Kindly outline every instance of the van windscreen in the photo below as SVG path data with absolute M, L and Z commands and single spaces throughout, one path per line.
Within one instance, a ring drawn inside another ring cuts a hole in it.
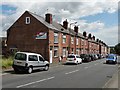
M 15 59 L 18 60 L 20 60 L 25 61 L 27 57 L 27 55 L 26 54 L 18 53 L 15 55 Z

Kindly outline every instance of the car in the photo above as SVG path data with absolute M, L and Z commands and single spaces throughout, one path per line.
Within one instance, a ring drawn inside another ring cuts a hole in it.
M 117 56 L 114 54 L 109 54 L 106 59 L 106 64 L 112 63 L 115 64 L 117 63 Z
M 95 57 L 94 54 L 87 54 L 90 56 L 91 60 L 91 61 L 95 61 Z
M 73 54 L 69 54 L 66 61 L 66 65 L 68 63 L 81 64 L 82 64 L 82 60 L 79 55 Z
M 26 52 L 17 52 L 15 55 L 13 62 L 13 65 L 12 66 L 14 70 L 16 73 L 24 71 L 30 74 L 31 72 L 32 74 L 33 70 L 40 69 L 42 69 L 46 71 L 49 69 L 49 62 L 47 61 L 39 54 Z
M 81 54 L 80 57 L 82 60 L 82 62 L 90 62 L 91 60 L 91 58 L 89 54 Z

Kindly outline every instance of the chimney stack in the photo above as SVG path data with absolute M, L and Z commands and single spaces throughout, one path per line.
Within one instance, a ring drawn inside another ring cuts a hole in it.
M 91 34 L 92 33 L 89 33 L 88 38 L 88 39 L 92 39 Z
M 95 36 L 91 37 L 94 39 L 92 40 L 95 40 Z
M 63 27 L 66 29 L 68 29 L 68 25 L 67 18 L 63 23 Z
M 83 35 L 85 37 L 87 37 L 87 34 L 84 30 Z
M 52 14 L 48 13 L 45 15 L 45 21 L 49 23 L 50 24 L 52 24 Z
M 78 26 L 75 26 L 74 29 L 75 32 L 78 33 Z

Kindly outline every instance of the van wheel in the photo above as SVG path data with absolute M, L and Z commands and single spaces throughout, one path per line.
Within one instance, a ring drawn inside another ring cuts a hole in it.
M 28 73 L 31 74 L 33 70 L 33 68 L 31 67 L 28 68 Z
M 47 64 L 44 69 L 46 71 L 48 71 L 49 70 L 49 66 Z

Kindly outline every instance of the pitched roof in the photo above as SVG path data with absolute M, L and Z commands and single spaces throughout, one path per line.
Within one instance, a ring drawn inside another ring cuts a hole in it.
M 66 29 L 60 24 L 54 21 L 53 20 L 52 24 L 50 24 L 47 22 L 46 22 L 44 18 L 36 14 L 29 11 L 27 11 L 27 12 L 37 19 L 39 21 L 45 25 L 45 26 L 58 32 L 60 32 L 72 35 L 76 35 L 77 34 L 76 33 L 73 29 L 69 29 L 71 28 Z M 77 36 L 82 37 L 80 38 L 84 38 L 84 36 L 80 33 L 78 33 Z
M 58 29 L 53 26 L 54 25 L 47 23 L 49 22 L 46 22 L 44 18 L 34 13 L 30 12 L 27 12 L 30 14 L 34 17 L 39 21 L 45 25 L 47 27 L 51 29 L 58 30 Z

